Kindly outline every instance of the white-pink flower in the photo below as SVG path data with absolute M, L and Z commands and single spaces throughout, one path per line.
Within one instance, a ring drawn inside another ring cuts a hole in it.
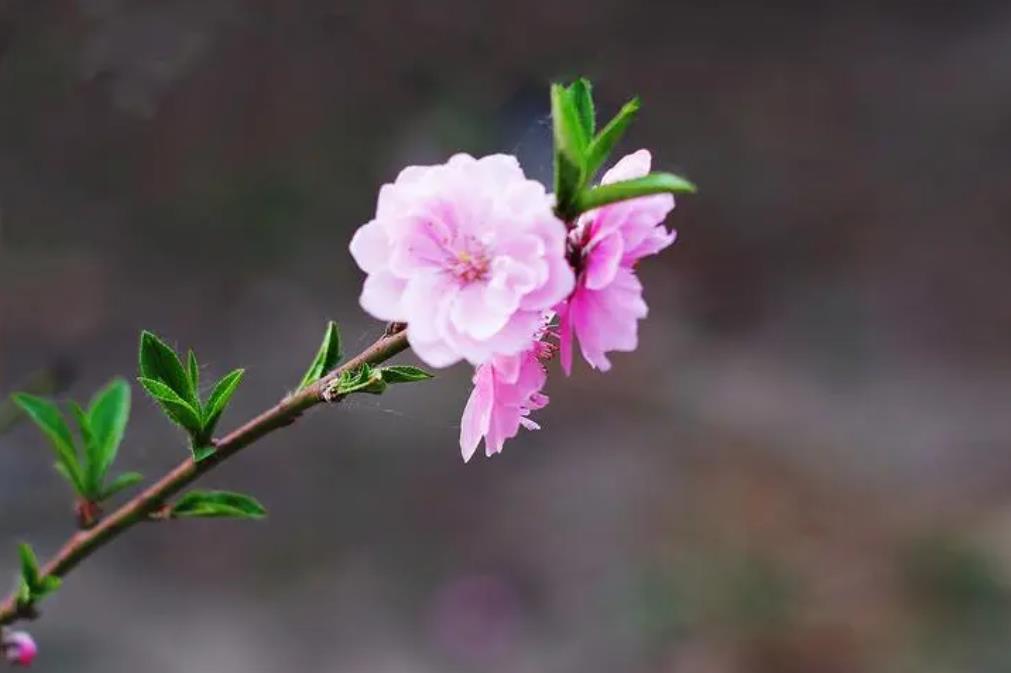
M 603 371 L 610 370 L 611 364 L 605 353 L 611 351 L 633 351 L 637 346 L 638 321 L 647 315 L 647 307 L 642 297 L 643 288 L 634 271 L 634 266 L 641 258 L 658 252 L 674 242 L 677 232 L 665 230 L 661 224 L 675 204 L 671 194 L 657 194 L 610 204 L 582 214 L 569 237 L 569 257 L 576 266 L 577 277 L 576 286 L 571 296 L 557 307 L 562 366 L 566 373 L 571 372 L 573 341 L 578 339 L 581 352 L 590 365 Z M 647 150 L 640 150 L 621 159 L 601 180 L 606 184 L 644 176 L 650 172 L 651 156 Z
M 565 258 L 565 226 L 553 213 L 550 198 L 540 184 L 526 178 L 514 156 L 494 155 L 478 159 L 459 153 L 443 165 L 408 167 L 380 191 L 375 219 L 358 229 L 351 243 L 351 254 L 367 275 L 360 301 L 364 309 L 376 318 L 408 323 L 408 339 L 416 354 L 430 366 L 443 367 L 464 359 L 478 366 L 498 355 L 515 355 L 527 349 L 544 313 L 571 293 L 575 277 Z
M 517 435 L 521 426 L 533 430 L 540 427 L 529 418 L 530 412 L 545 407 L 549 398 L 541 392 L 546 382 L 547 375 L 542 361 L 553 354 L 553 347 L 542 341 L 535 341 L 530 349 L 516 355 L 495 357 L 477 368 L 473 379 L 474 387 L 463 414 L 461 424 L 460 445 L 464 461 L 469 461 L 483 437 L 487 457 L 501 452 L 505 441 Z

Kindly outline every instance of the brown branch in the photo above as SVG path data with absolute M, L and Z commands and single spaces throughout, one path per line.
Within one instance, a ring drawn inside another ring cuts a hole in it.
M 169 498 L 245 447 L 273 431 L 291 424 L 307 409 L 323 401 L 323 392 L 340 377 L 343 372 L 355 369 L 364 364 L 379 364 L 408 348 L 407 335 L 402 324 L 392 323 L 378 340 L 359 354 L 317 382 L 288 396 L 276 405 L 215 442 L 216 452 L 198 463 L 191 458 L 185 460 L 158 481 L 88 530 L 75 533 L 41 570 L 41 577 L 53 576 L 62 578 L 91 554 L 137 523 L 146 520 L 164 506 Z M 0 625 L 6 625 L 21 619 L 34 617 L 34 607 L 18 605 L 16 594 L 12 594 L 0 607 Z

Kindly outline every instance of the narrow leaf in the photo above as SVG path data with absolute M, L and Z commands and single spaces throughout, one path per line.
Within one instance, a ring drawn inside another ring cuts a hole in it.
M 139 364 L 141 377 L 160 381 L 170 388 L 194 408 L 199 408 L 199 401 L 188 377 L 176 352 L 151 332 L 145 331 L 141 334 Z
M 554 143 L 554 188 L 556 200 L 556 209 L 563 218 L 567 217 L 579 189 L 588 140 L 576 109 L 571 92 L 562 85 L 553 84 L 551 88 L 551 107 Z
M 327 326 L 323 340 L 318 351 L 309 368 L 306 372 L 300 384 L 299 389 L 307 387 L 335 368 L 343 356 L 340 331 L 335 321 L 330 321 Z
M 607 160 L 610 154 L 618 143 L 635 117 L 640 107 L 639 98 L 634 98 L 623 106 L 614 118 L 602 129 L 600 133 L 590 144 L 587 149 L 583 187 L 591 183 L 596 173 Z
M 84 486 L 76 452 L 70 430 L 56 406 L 45 400 L 23 393 L 13 395 L 13 400 L 44 433 L 53 445 L 59 463 L 63 465 L 65 470 L 76 490 L 81 494 L 84 490 Z
M 225 376 L 216 384 L 208 399 L 205 410 L 205 416 L 203 420 L 202 437 L 208 439 L 213 432 L 220 417 L 241 381 L 244 374 L 244 369 L 236 369 Z
M 391 366 L 380 369 L 384 381 L 391 384 L 398 383 L 406 383 L 424 380 L 433 378 L 433 375 L 426 371 L 417 367 L 409 366 Z
M 231 518 L 258 519 L 263 518 L 266 514 L 265 508 L 254 498 L 239 493 L 224 491 L 191 491 L 183 496 L 172 508 L 171 515 L 176 518 L 186 517 Z
M 103 483 L 106 474 L 116 458 L 130 414 L 131 394 L 129 385 L 123 378 L 116 378 L 96 394 L 89 407 L 89 417 L 94 439 L 93 446 L 89 447 L 87 470 L 94 475 L 95 485 Z
M 201 432 L 202 426 L 201 420 L 193 407 L 165 384 L 157 380 L 142 377 L 137 380 L 155 401 L 159 404 L 170 419 L 181 426 L 193 435 L 197 435 Z
M 648 195 L 667 193 L 694 193 L 697 189 L 690 181 L 669 173 L 651 173 L 645 177 L 603 185 L 581 193 L 576 203 L 576 209 L 580 213 L 612 203 Z
M 58 460 L 53 466 L 56 471 L 65 479 L 74 491 L 86 498 L 90 497 L 86 489 L 82 488 L 83 484 L 79 485 L 76 480 L 75 476 L 68 470 L 64 463 Z
M 119 475 L 106 485 L 100 494 L 99 500 L 107 500 L 123 490 L 135 485 L 143 480 L 143 476 L 139 473 L 135 472 L 128 472 Z
M 98 474 L 98 464 L 95 458 L 97 450 L 91 419 L 87 412 L 80 407 L 76 402 L 70 401 L 69 406 L 78 426 L 83 443 L 83 449 L 79 466 L 82 484 L 81 495 L 88 499 L 93 499 L 97 494 L 101 481 Z M 66 470 L 61 470 L 62 474 L 67 475 Z
M 21 577 L 33 593 L 39 581 L 39 569 L 37 557 L 32 547 L 26 543 L 21 543 L 18 548 L 20 561 Z
M 187 373 L 190 385 L 195 395 L 199 407 L 200 395 L 200 379 L 199 364 L 193 350 L 189 350 L 187 357 Z
M 582 126 L 586 138 L 593 138 L 595 131 L 595 114 L 594 103 L 592 97 L 592 84 L 585 78 L 580 78 L 573 83 L 569 88 L 570 95 Z

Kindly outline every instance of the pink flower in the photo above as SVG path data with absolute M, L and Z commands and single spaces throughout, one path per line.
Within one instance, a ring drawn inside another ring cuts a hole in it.
M 358 229 L 350 245 L 355 262 L 368 274 L 359 300 L 365 310 L 377 318 L 408 323 L 410 344 L 421 359 L 433 367 L 444 367 L 464 359 L 478 366 L 497 355 L 513 356 L 528 348 L 543 314 L 571 292 L 575 276 L 565 260 L 565 226 L 553 214 L 550 198 L 540 184 L 526 178 L 514 156 L 494 155 L 478 159 L 460 153 L 442 165 L 405 168 L 393 183 L 382 186 L 375 219 Z
M 38 650 L 37 646 L 31 635 L 26 632 L 20 631 L 11 631 L 4 633 L 1 645 L 3 653 L 8 662 L 14 665 L 27 667 L 31 665 L 37 654 Z
M 567 374 L 571 372 L 573 341 L 577 337 L 582 355 L 592 367 L 607 371 L 612 366 L 606 355 L 607 351 L 633 351 L 637 346 L 637 321 L 647 316 L 648 309 L 642 297 L 643 288 L 634 272 L 634 266 L 643 257 L 656 253 L 675 242 L 676 232 L 668 232 L 661 224 L 674 205 L 674 199 L 669 193 L 636 198 L 608 205 L 582 214 L 569 237 L 569 257 L 577 268 L 576 288 L 569 299 L 558 306 L 561 355 L 562 366 Z M 644 176 L 650 172 L 651 156 L 647 150 L 640 150 L 619 161 L 602 179 L 603 184 Z
M 546 382 L 547 374 L 541 361 L 551 356 L 554 348 L 543 341 L 535 341 L 532 348 L 517 355 L 495 357 L 477 368 L 473 378 L 474 388 L 464 410 L 461 425 L 460 445 L 464 462 L 470 460 L 483 436 L 487 457 L 501 452 L 505 441 L 517 435 L 521 425 L 530 430 L 540 429 L 538 425 L 529 419 L 529 413 L 548 405 L 548 397 L 541 392 Z

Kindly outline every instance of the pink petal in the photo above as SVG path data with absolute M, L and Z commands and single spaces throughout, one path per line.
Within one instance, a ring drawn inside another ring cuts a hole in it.
M 478 368 L 475 373 L 474 380 L 475 386 L 465 407 L 461 421 L 460 443 L 463 460 L 467 462 L 473 456 L 482 437 L 488 431 L 493 401 L 493 382 L 491 366 L 485 365 Z
M 360 297 L 360 304 L 365 311 L 374 317 L 382 320 L 397 321 L 404 320 L 405 314 L 401 306 L 401 300 L 405 287 L 405 282 L 387 271 L 380 271 L 372 273 L 366 277 Z
M 374 273 L 385 269 L 389 262 L 392 246 L 381 225 L 374 220 L 358 228 L 353 236 L 350 245 L 350 251 L 355 261 L 361 269 L 367 273 Z
M 609 170 L 605 173 L 601 180 L 601 184 L 608 184 L 643 177 L 649 173 L 651 168 L 651 153 L 645 149 L 641 149 L 631 154 L 627 155 L 620 160 Z
M 588 289 L 597 290 L 605 287 L 613 281 L 622 258 L 624 248 L 622 236 L 615 231 L 601 240 L 593 246 L 586 258 L 585 275 L 583 281 Z

